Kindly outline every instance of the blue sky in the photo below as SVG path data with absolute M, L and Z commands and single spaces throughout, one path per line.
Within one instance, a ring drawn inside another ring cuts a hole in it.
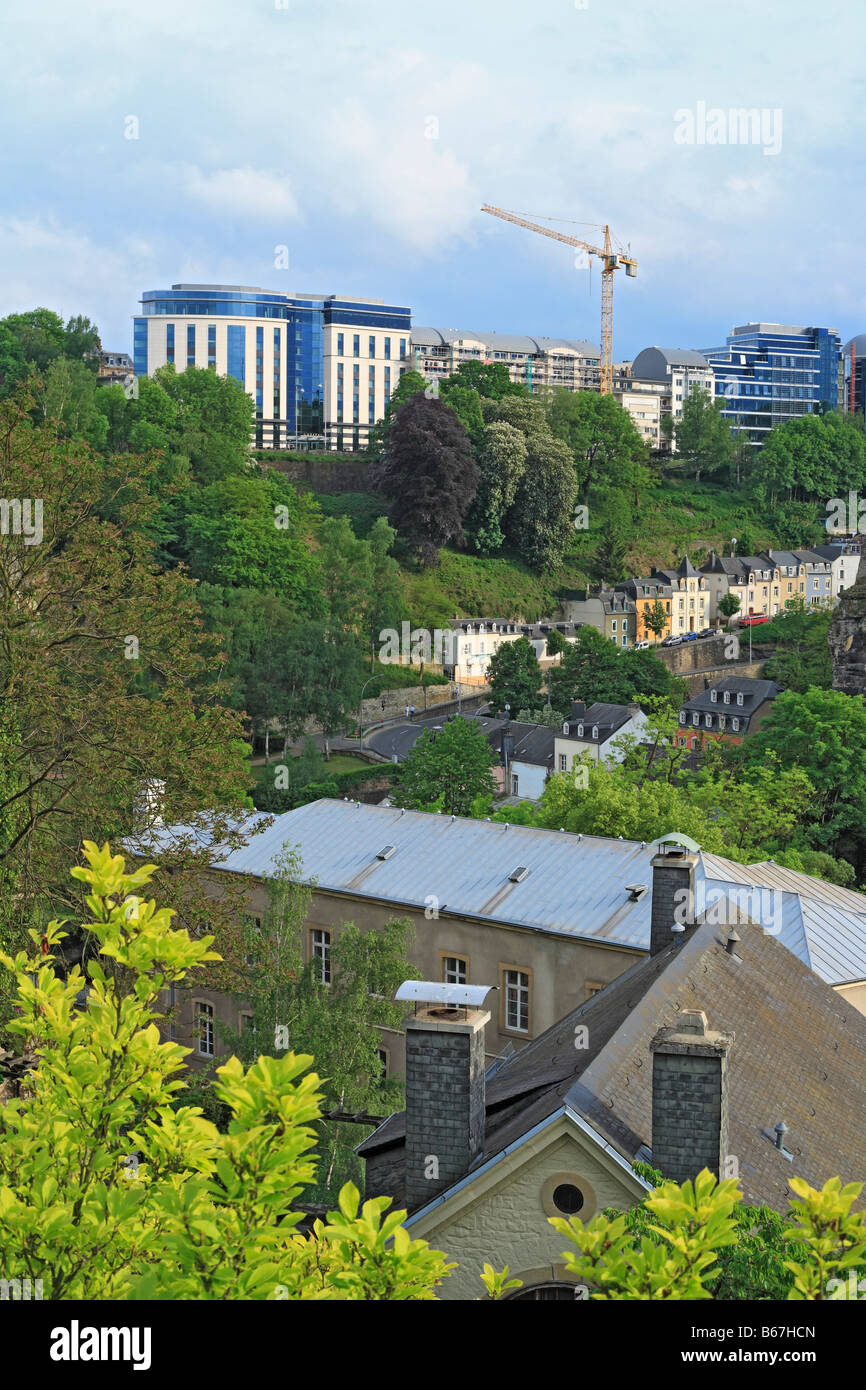
M 614 357 L 630 357 L 647 344 L 706 347 L 721 342 L 733 324 L 755 319 L 835 326 L 846 338 L 866 329 L 863 248 L 865 7 L 857 0 L 727 0 L 718 6 L 635 0 L 439 0 L 422 4 L 385 0 L 154 0 L 144 6 L 40 0 L 8 8 L 4 17 L 3 202 L 0 214 L 0 314 L 41 304 L 95 318 L 107 347 L 131 350 L 131 321 L 141 291 L 183 281 L 261 285 L 279 290 L 368 295 L 411 306 L 415 323 L 599 339 L 599 273 L 576 267 L 571 250 L 480 214 L 481 203 L 588 223 L 607 221 L 640 262 L 637 280 L 616 275 Z M 676 112 L 696 111 L 755 107 L 781 113 L 781 148 L 767 155 L 762 144 L 678 144 Z M 279 246 L 288 246 L 289 269 L 274 268 Z

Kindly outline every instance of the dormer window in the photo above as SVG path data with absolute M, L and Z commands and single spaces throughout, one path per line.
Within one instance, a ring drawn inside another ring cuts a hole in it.
M 599 732 L 598 726 L 593 726 L 592 731 L 592 738 L 597 740 Z
M 569 736 L 569 723 L 565 722 L 563 726 L 563 733 L 565 736 Z
M 706 713 L 704 719 L 705 727 L 710 728 L 712 725 L 712 716 L 710 713 Z
M 687 713 L 684 711 L 680 711 L 679 719 L 680 725 L 685 725 L 687 721 Z
M 718 692 L 713 688 L 710 692 L 710 699 L 711 703 L 717 703 L 717 698 Z
M 742 691 L 737 692 L 736 702 L 738 706 L 742 707 L 744 702 L 744 697 Z
M 735 732 L 739 731 L 740 725 L 740 720 L 735 717 L 732 720 L 732 728 Z
M 579 722 L 577 729 L 577 736 L 582 739 L 584 730 L 583 724 Z
M 700 715 L 698 712 L 694 712 L 692 718 L 693 725 L 695 726 L 699 725 L 700 719 Z
M 730 704 L 730 692 L 726 690 L 723 693 L 723 701 L 726 705 Z

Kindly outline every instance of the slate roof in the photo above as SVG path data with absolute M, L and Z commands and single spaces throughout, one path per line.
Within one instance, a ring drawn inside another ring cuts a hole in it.
M 553 759 L 556 730 L 543 725 L 524 722 L 513 721 L 488 734 L 488 742 L 493 750 L 501 757 L 503 735 L 511 735 L 515 740 L 509 760 L 546 767 L 550 765 Z
M 757 678 L 728 676 L 684 702 L 680 709 L 690 712 L 712 713 L 732 711 L 746 717 L 767 700 L 773 700 L 782 690 L 774 681 Z M 730 703 L 726 707 L 722 697 L 726 691 L 732 696 Z M 743 693 L 743 702 L 740 706 L 735 700 L 738 693 Z M 711 691 L 715 691 L 718 697 L 716 701 L 711 700 Z
M 597 702 L 588 707 L 581 701 L 573 701 L 567 721 L 569 728 L 568 735 L 561 731 L 560 737 L 578 739 L 583 742 L 605 742 L 637 712 L 638 706 L 632 707 L 609 703 Z M 581 722 L 584 727 L 584 735 L 578 736 L 574 727 Z M 598 727 L 598 737 L 593 740 L 592 729 Z
M 734 1032 L 728 1067 L 729 1105 L 728 1147 L 737 1156 L 745 1201 L 785 1210 L 791 1198 L 790 1178 L 797 1175 L 817 1186 L 836 1174 L 846 1182 L 866 1180 L 866 1019 L 771 936 L 751 925 L 742 925 L 736 955 L 728 955 L 718 928 L 705 922 L 654 957 L 641 961 L 502 1064 L 487 1082 L 485 1143 L 469 1174 L 565 1105 L 581 1116 L 631 1162 L 644 1145 L 652 1150 L 652 1067 L 649 1043 L 660 1028 L 673 1025 L 680 1009 L 703 1009 L 711 1028 Z M 365 1156 L 405 1142 L 405 1115 L 396 1113 L 358 1147 Z M 782 1119 L 788 1127 L 785 1143 L 792 1161 L 773 1146 L 773 1127 Z M 575 1028 L 586 1026 L 588 1047 L 575 1048 Z

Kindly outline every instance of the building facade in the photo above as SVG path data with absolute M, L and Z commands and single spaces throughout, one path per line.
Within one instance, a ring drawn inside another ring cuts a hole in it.
M 734 429 L 746 433 L 753 446 L 760 448 L 770 430 L 776 425 L 825 409 L 836 409 L 841 402 L 843 385 L 841 343 L 838 333 L 834 329 L 774 324 L 761 322 L 734 327 L 724 346 L 703 351 L 714 372 L 716 397 L 722 401 L 722 413 Z
M 179 372 L 192 365 L 237 378 L 256 404 L 255 446 L 265 448 L 317 448 L 352 451 L 365 447 L 370 430 L 380 419 L 409 360 L 411 309 L 374 300 L 269 292 L 256 287 L 178 284 L 167 290 L 144 291 L 141 314 L 134 319 L 134 360 L 136 376 L 146 375 L 171 362 Z
M 660 420 L 669 416 L 674 425 L 682 418 L 683 405 L 693 391 L 700 390 L 712 397 L 714 392 L 714 375 L 712 367 L 704 355 L 693 350 L 681 349 L 665 349 L 654 346 L 643 350 L 635 357 L 631 370 L 631 380 L 628 384 L 628 397 L 635 396 L 640 389 L 657 394 Z M 675 438 L 659 433 L 659 447 L 676 453 Z
M 602 635 L 619 647 L 625 649 L 634 645 L 636 638 L 636 617 L 635 604 L 628 595 L 618 590 L 601 590 L 598 594 L 566 599 L 561 606 L 567 618 L 576 626 L 592 626 Z
M 456 372 L 461 363 L 476 362 L 487 365 L 501 364 L 507 368 L 510 380 L 536 393 L 547 387 L 561 387 L 571 391 L 600 389 L 600 349 L 587 340 L 569 340 L 470 330 L 444 330 L 428 327 L 414 327 L 411 336 L 412 345 L 411 362 L 413 369 L 433 380 L 442 379 Z
M 652 645 L 658 644 L 672 634 L 671 625 L 673 590 L 671 584 L 660 578 L 649 576 L 640 576 L 615 585 L 617 591 L 623 593 L 634 603 L 635 613 L 636 641 L 648 641 Z M 665 619 L 664 624 L 657 633 L 649 626 L 647 620 L 647 613 L 657 613 L 656 604 L 660 604 Z
M 727 677 L 684 703 L 679 712 L 680 732 L 674 738 L 675 745 L 697 751 L 710 741 L 719 741 L 740 744 L 747 735 L 756 731 L 770 713 L 773 701 L 780 692 L 780 687 L 770 680 L 742 677 Z
M 678 636 L 690 632 L 700 632 L 710 625 L 710 603 L 709 586 L 706 576 L 699 572 L 686 555 L 676 570 L 654 570 L 653 577 L 671 587 L 671 636 Z

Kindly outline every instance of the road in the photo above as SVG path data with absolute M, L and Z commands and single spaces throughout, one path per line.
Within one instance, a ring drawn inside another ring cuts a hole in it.
M 364 746 L 393 761 L 396 754 L 397 761 L 402 761 L 426 729 L 442 728 L 448 718 L 432 715 L 425 719 L 409 721 L 403 720 L 378 730 L 375 729 L 365 735 Z M 479 712 L 474 720 L 486 734 L 495 728 L 501 727 L 504 721 L 489 718 Z

